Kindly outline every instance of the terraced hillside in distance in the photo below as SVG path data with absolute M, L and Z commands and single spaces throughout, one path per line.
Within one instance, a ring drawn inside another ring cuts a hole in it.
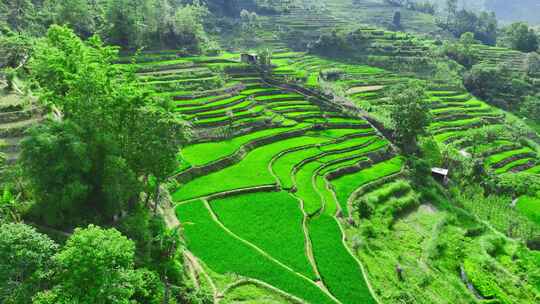
M 178 115 L 193 125 L 196 139 L 182 150 L 183 164 L 176 177 L 179 183 L 177 191 L 172 194 L 178 217 L 184 226 L 188 248 L 201 260 L 210 271 L 221 275 L 234 274 L 252 279 L 261 286 L 268 284 L 293 297 L 316 303 L 370 303 L 374 301 L 360 264 L 350 253 L 343 239 L 342 224 L 350 215 L 350 198 L 359 187 L 401 172 L 403 161 L 369 123 L 357 115 L 346 112 L 316 94 L 265 81 L 253 67 L 240 63 L 237 55 L 225 54 L 219 57 L 165 60 L 159 55 L 147 55 L 144 63 L 138 65 L 140 81 L 174 100 Z M 275 57 L 284 60 L 300 55 L 296 53 L 277 53 Z M 368 67 L 358 67 L 359 72 L 373 70 Z M 225 291 L 218 289 L 215 294 L 220 295 Z M 226 289 L 226 294 L 235 288 Z
M 0 152 L 4 154 L 5 160 L 9 163 L 13 163 L 18 159 L 20 152 L 20 142 L 24 136 L 24 134 L 27 129 L 41 120 L 41 112 L 39 107 L 31 102 L 30 98 L 24 96 L 16 84 L 8 90 L 6 81 L 0 81 Z
M 431 107 L 432 122 L 428 129 L 429 133 L 441 144 L 451 144 L 457 147 L 463 155 L 470 156 L 474 155 L 483 158 L 487 169 L 491 170 L 496 174 L 501 174 L 509 172 L 522 172 L 539 173 L 540 159 L 537 152 L 534 148 L 512 139 L 510 133 L 506 132 L 508 126 L 507 119 L 512 119 L 512 116 L 474 97 L 462 88 L 450 86 L 446 84 L 432 81 L 428 85 L 429 89 L 428 96 Z M 392 86 L 409 80 L 415 75 L 397 73 L 378 68 L 336 62 L 310 55 L 298 54 L 290 58 L 279 58 L 272 61 L 278 66 L 273 71 L 275 78 L 300 80 L 307 87 L 317 88 L 329 83 L 340 88 L 344 98 L 336 100 L 346 108 L 361 108 L 383 122 L 388 120 L 388 101 L 386 93 Z M 491 130 L 492 136 L 487 143 L 472 139 L 477 129 Z M 322 76 L 327 71 L 337 71 L 345 74 L 338 81 L 325 81 Z
M 392 22 L 394 14 L 398 10 L 401 14 L 401 27 L 399 31 L 417 33 L 435 33 L 439 31 L 435 21 L 435 17 L 431 15 L 393 6 L 382 0 L 333 0 L 329 1 L 307 1 L 301 5 L 292 7 L 280 13 L 274 14 L 260 14 L 258 23 L 260 24 L 259 30 L 251 35 L 261 38 L 260 44 L 273 49 L 284 49 L 293 46 L 297 49 L 305 48 L 309 42 L 316 42 L 321 34 L 335 31 L 352 29 L 360 26 L 375 31 L 374 35 L 381 35 L 380 29 L 396 29 Z M 226 35 L 221 42 L 230 48 L 237 50 L 238 46 L 231 43 L 233 37 Z M 234 35 L 240 35 L 242 32 L 234 32 Z M 248 5 L 246 10 L 251 10 Z
M 385 93 L 393 86 L 410 80 L 413 74 L 392 72 L 380 68 L 336 61 L 300 52 L 278 51 L 273 56 L 272 74 L 264 76 L 257 68 L 240 62 L 239 54 L 226 53 L 215 57 L 178 57 L 173 53 L 143 54 L 137 58 L 140 81 L 173 101 L 178 116 L 193 125 L 194 138 L 179 156 L 182 162 L 176 176 L 178 185 L 172 193 L 178 219 L 183 223 L 188 249 L 203 266 L 194 267 L 213 289 L 215 298 L 233 299 L 247 287 L 293 301 L 304 300 L 313 303 L 342 303 L 373 302 L 382 291 L 372 289 L 365 277 L 378 278 L 378 269 L 365 268 L 350 250 L 354 245 L 344 231 L 354 221 L 355 201 L 362 200 L 380 201 L 381 206 L 414 206 L 420 204 L 420 197 L 401 177 L 404 164 L 391 145 L 364 117 L 373 117 L 384 123 L 389 105 Z M 511 174 L 516 171 L 540 174 L 540 159 L 535 149 L 522 142 L 515 142 L 507 129 L 508 114 L 475 98 L 461 88 L 432 81 L 427 84 L 433 120 L 428 130 L 439 144 L 456 146 L 465 157 L 479 156 L 484 160 L 485 168 L 494 174 Z M 332 99 L 321 93 L 329 82 L 341 88 L 341 97 Z M 488 144 L 472 140 L 476 131 L 489 129 L 492 135 Z M 518 205 L 523 214 L 534 213 L 535 203 L 523 198 Z M 339 70 L 344 75 L 337 80 L 325 79 L 326 72 Z

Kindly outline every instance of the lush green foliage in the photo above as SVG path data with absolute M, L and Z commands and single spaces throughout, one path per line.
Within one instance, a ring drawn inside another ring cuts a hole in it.
M 104 46 L 98 38 L 94 37 L 86 43 L 82 41 L 66 28 L 54 26 L 49 30 L 47 38 L 38 44 L 31 62 L 31 76 L 40 87 L 42 101 L 59 110 L 57 121 L 51 121 L 33 129 L 23 145 L 22 161 L 24 170 L 30 179 L 36 193 L 38 213 L 44 216 L 45 222 L 51 225 L 73 224 L 69 219 L 76 221 L 77 209 L 93 210 L 110 218 L 137 200 L 140 192 L 144 191 L 157 198 L 159 184 L 174 172 L 177 166 L 176 156 L 184 131 L 171 115 L 167 105 L 153 99 L 149 92 L 140 88 L 130 75 L 111 65 L 116 55 L 115 49 Z M 152 191 L 148 182 L 150 177 L 156 180 L 156 190 Z
M 519 22 L 510 25 L 504 30 L 506 37 L 504 37 L 503 43 L 507 43 L 512 49 L 518 50 L 524 52 L 533 52 L 537 50 L 539 46 L 539 39 L 537 33 L 525 23 Z
M 425 90 L 420 83 L 412 82 L 406 85 L 401 85 L 393 89 L 389 94 L 390 102 L 392 106 L 391 115 L 396 140 L 404 152 L 408 153 L 416 150 L 417 139 L 419 135 L 423 135 L 430 121 L 430 114 L 428 110 L 428 104 L 426 101 L 426 95 Z
M 179 218 L 184 222 L 192 224 L 185 226 L 186 241 L 189 248 L 213 270 L 222 273 L 233 272 L 261 280 L 313 303 L 332 303 L 334 302 L 307 278 L 301 277 L 286 269 L 254 249 L 229 234 L 213 220 L 201 200 L 178 206 L 177 211 Z M 213 250 L 208 250 L 209 246 Z
M 440 20 L 439 25 L 440 27 L 449 31 L 456 37 L 460 37 L 465 33 L 469 32 L 474 33 L 475 39 L 479 40 L 488 45 L 495 45 L 497 37 L 497 20 L 494 13 L 482 12 L 479 15 L 472 11 L 465 9 L 458 9 L 457 0 L 450 0 L 447 9 L 447 16 L 446 20 Z
M 3 303 L 30 303 L 31 297 L 45 286 L 46 280 L 50 273 L 52 266 L 51 257 L 55 254 L 59 246 L 45 235 L 39 233 L 32 227 L 22 224 L 5 224 L 0 226 L 0 301 Z
M 234 233 L 243 239 L 259 247 L 270 255 L 294 270 L 308 277 L 313 277 L 313 270 L 305 254 L 305 240 L 302 230 L 303 216 L 301 212 L 299 202 L 286 192 L 271 192 L 267 193 L 256 193 L 212 201 L 211 205 L 221 222 Z
M 38 296 L 36 302 L 41 303 L 47 303 L 53 298 L 58 302 L 74 301 L 86 303 L 106 302 L 110 299 L 118 303 L 129 303 L 129 299 L 133 296 L 138 279 L 136 273 L 133 269 L 134 249 L 134 244 L 115 230 L 105 230 L 95 226 L 90 226 L 86 229 L 76 229 L 74 234 L 70 238 L 60 252 L 56 254 L 53 258 L 58 268 L 55 278 L 56 284 L 53 289 Z
M 130 49 L 145 47 L 160 48 L 174 48 L 186 53 L 197 53 L 213 47 L 204 29 L 203 20 L 209 13 L 206 7 L 197 1 L 187 5 L 183 1 L 163 0 L 102 0 L 98 1 L 80 0 L 41 0 L 37 1 L 23 0 L 16 1 L 4 1 L 0 2 L 1 21 L 15 31 L 26 31 L 33 34 L 44 33 L 50 24 L 68 25 L 80 36 L 87 38 L 95 34 L 99 34 L 108 42 Z
M 21 161 L 33 187 L 33 190 L 41 203 L 36 206 L 34 212 L 39 217 L 43 217 L 44 222 L 54 225 L 65 223 L 79 223 L 82 210 L 92 213 L 91 207 L 86 205 L 87 199 L 93 190 L 89 184 L 91 177 L 91 165 L 88 145 L 82 140 L 82 129 L 75 124 L 68 121 L 64 122 L 51 121 L 43 125 L 38 126 L 30 131 L 29 136 L 22 144 L 23 152 Z
M 331 292 L 339 300 L 344 303 L 353 303 L 357 302 L 366 303 L 375 303 L 369 290 L 363 278 L 362 271 L 357 263 L 346 250 L 341 240 L 341 232 L 338 222 L 333 218 L 327 215 L 321 215 L 321 216 L 310 220 L 308 227 L 311 241 L 313 246 L 313 250 L 322 279 Z

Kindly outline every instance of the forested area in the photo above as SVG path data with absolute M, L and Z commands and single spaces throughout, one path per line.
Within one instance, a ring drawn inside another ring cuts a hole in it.
M 524 22 L 504 23 L 494 13 L 464 5 L 458 0 L 433 1 L 171 0 L 0 0 L 0 303 L 194 303 L 337 303 L 536 303 L 540 298 L 540 36 L 537 28 Z M 498 1 L 485 1 L 485 7 L 500 7 Z

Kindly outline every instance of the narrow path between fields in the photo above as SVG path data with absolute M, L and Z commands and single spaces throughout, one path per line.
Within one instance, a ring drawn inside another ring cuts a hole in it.
M 372 296 L 376 303 L 381 303 L 373 289 L 366 272 L 365 268 L 362 263 L 352 252 L 347 244 L 346 239 L 345 231 L 341 223 L 336 216 L 341 209 L 341 208 L 338 202 L 338 207 L 336 213 L 333 217 L 337 223 L 341 231 L 342 237 L 342 243 L 350 255 L 354 258 L 358 265 L 361 269 L 364 279 Z M 392 146 L 392 142 L 387 139 L 370 121 L 366 119 L 365 115 L 361 115 L 362 112 L 358 109 L 359 110 L 358 115 L 365 119 L 371 125 L 373 129 L 377 131 L 381 137 L 386 139 Z M 330 189 L 336 203 L 338 201 L 335 192 Z M 307 225 L 304 225 L 305 233 L 309 238 L 309 231 L 307 231 Z M 298 93 L 306 97 L 310 96 L 302 92 L 294 90 Z M 293 175 L 293 183 L 297 186 L 296 180 Z M 312 183 L 315 189 L 317 189 L 314 183 L 314 179 L 312 177 Z M 287 88 L 281 87 L 281 88 L 289 91 L 291 90 Z M 305 211 L 302 203 L 302 210 L 304 214 Z M 273 84 L 275 86 L 279 87 L 279 85 Z M 310 97 L 319 97 L 314 95 Z M 317 193 L 322 197 L 320 192 Z M 327 187 L 330 184 L 326 183 Z M 325 203 L 321 201 L 323 204 Z M 322 277 L 321 280 L 322 283 Z
M 277 264 L 312 284 L 316 286 L 320 289 L 333 300 L 337 303 L 342 303 L 334 297 L 326 288 L 323 288 L 304 275 L 297 272 L 288 266 L 284 264 L 280 261 L 276 259 L 260 248 L 254 244 L 242 238 L 234 233 L 225 226 L 219 219 L 217 215 L 211 207 L 208 200 L 202 200 L 206 208 L 210 214 L 213 220 L 228 234 L 234 238 L 252 248 L 273 262 Z M 283 293 L 288 294 L 284 290 Z M 295 296 L 289 295 L 293 297 Z

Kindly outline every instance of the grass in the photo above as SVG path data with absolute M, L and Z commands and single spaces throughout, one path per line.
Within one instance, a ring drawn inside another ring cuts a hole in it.
M 348 214 L 348 209 L 347 204 L 349 198 L 356 189 L 368 183 L 389 175 L 397 173 L 400 171 L 403 165 L 403 159 L 400 157 L 395 157 L 392 159 L 376 164 L 371 167 L 365 169 L 355 173 L 343 176 L 331 182 L 333 186 L 339 203 L 340 203 L 346 214 Z
M 296 185 L 298 190 L 296 194 L 299 197 L 304 201 L 304 209 L 309 214 L 313 214 L 323 207 L 321 197 L 316 191 L 313 179 L 318 169 L 322 168 L 325 164 L 347 158 L 352 157 L 359 157 L 371 151 L 377 150 L 386 145 L 387 143 L 381 140 L 373 141 L 373 138 L 355 138 L 358 139 L 363 139 L 362 143 L 368 145 L 359 149 L 344 152 L 328 154 L 308 163 L 300 168 L 295 177 Z M 327 151 L 338 151 L 343 148 L 343 143 L 333 145 L 329 145 Z M 359 145 L 356 142 L 354 146 Z
M 540 225 L 540 197 L 523 196 L 519 198 L 519 200 L 517 204 L 517 209 L 526 216 L 533 221 L 539 225 Z
M 432 123 L 429 127 L 430 130 L 435 131 L 438 129 L 452 127 L 459 127 L 466 126 L 474 124 L 482 123 L 482 119 L 480 118 L 474 117 L 476 118 L 462 119 L 463 120 L 444 121 Z
M 341 240 L 342 234 L 337 222 L 333 217 L 324 214 L 319 217 L 312 219 L 309 223 L 309 230 L 316 262 L 323 281 L 333 295 L 343 303 L 361 303 L 363 304 L 376 303 L 372 297 L 365 281 L 361 270 L 355 259 L 351 256 L 344 246 Z
M 235 234 L 257 246 L 279 261 L 308 277 L 314 277 L 313 270 L 305 254 L 305 240 L 302 228 L 303 215 L 300 209 L 299 202 L 286 192 L 262 192 L 243 195 L 212 201 L 211 206 L 223 224 Z
M 502 174 L 507 172 L 516 167 L 527 164 L 528 163 L 531 161 L 535 161 L 534 160 L 533 158 L 522 158 L 524 159 L 519 159 L 509 163 L 504 166 L 500 168 L 495 170 L 495 173 L 498 174 Z
M 534 151 L 527 147 L 525 147 L 520 149 L 508 151 L 501 153 L 489 156 L 486 160 L 487 164 L 490 165 L 494 165 L 504 160 L 517 155 L 525 154 L 530 153 L 534 153 Z
M 237 96 L 215 100 L 217 101 L 209 102 L 209 101 L 213 99 L 217 98 L 217 96 L 213 96 L 209 98 L 207 96 L 207 103 L 203 103 L 202 102 L 200 106 L 197 106 L 181 107 L 177 109 L 178 112 L 183 113 L 190 111 L 195 111 L 202 112 L 214 110 L 216 106 L 221 106 L 230 104 L 242 99 L 246 97 L 243 95 L 235 95 Z M 189 100 L 190 104 L 191 102 L 195 103 L 194 100 Z
M 308 280 L 288 270 L 227 233 L 214 221 L 201 201 L 177 206 L 177 215 L 183 224 L 184 231 L 187 247 L 212 270 L 222 274 L 233 272 L 239 275 L 253 278 L 263 281 L 280 289 L 312 303 L 332 303 L 334 302 L 314 284 Z
M 173 194 L 174 201 L 180 201 L 192 199 L 226 191 L 271 184 L 275 184 L 276 180 L 271 174 L 268 166 L 273 157 L 277 154 L 288 149 L 323 142 L 325 139 L 318 137 L 301 136 L 280 141 L 266 146 L 260 147 L 250 152 L 243 160 L 236 164 L 219 171 L 205 175 L 195 179 L 180 187 L 178 191 Z
M 382 204 L 386 201 L 392 197 L 397 195 L 406 193 L 411 190 L 411 188 L 408 182 L 404 180 L 398 180 L 393 182 L 386 184 L 379 188 L 363 196 L 363 199 L 370 204 L 374 205 L 374 206 Z
M 243 145 L 256 139 L 272 136 L 285 132 L 302 129 L 308 127 L 308 124 L 299 124 L 292 127 L 288 127 L 268 129 L 251 133 L 228 140 L 197 144 L 185 147 L 182 151 L 183 158 L 189 163 L 194 166 L 201 166 L 216 160 L 230 155 L 240 148 Z
M 225 304 L 237 304 L 241 303 L 246 304 L 268 304 L 287 303 L 291 303 L 286 298 L 276 293 L 265 288 L 263 288 L 253 284 L 248 284 L 237 287 L 225 294 L 223 299 L 219 302 Z
M 526 172 L 534 174 L 540 174 L 540 165 L 537 165 L 525 171 Z
M 322 152 L 320 148 L 314 147 L 310 148 L 304 149 L 289 152 L 283 155 L 274 161 L 272 169 L 279 179 L 282 187 L 289 189 L 293 187 L 293 183 L 291 173 L 294 167 L 300 163 L 305 159 L 316 156 Z M 315 136 L 327 137 L 330 139 L 336 139 L 347 135 L 358 134 L 358 130 L 352 129 L 331 129 L 320 132 L 310 132 L 309 135 L 313 134 Z
M 317 148 L 311 148 L 307 149 L 304 149 L 288 153 L 279 158 L 274 162 L 273 166 L 273 170 L 278 177 L 283 188 L 288 189 L 293 188 L 292 172 L 293 168 L 306 158 L 313 157 L 319 154 L 320 150 Z
M 315 213 L 323 207 L 322 204 L 321 198 L 315 190 L 313 182 L 313 177 L 315 172 L 322 164 L 316 161 L 307 164 L 300 169 L 295 176 L 296 184 L 298 191 L 294 194 L 298 197 L 301 198 L 304 204 L 304 209 L 306 213 L 310 215 Z

